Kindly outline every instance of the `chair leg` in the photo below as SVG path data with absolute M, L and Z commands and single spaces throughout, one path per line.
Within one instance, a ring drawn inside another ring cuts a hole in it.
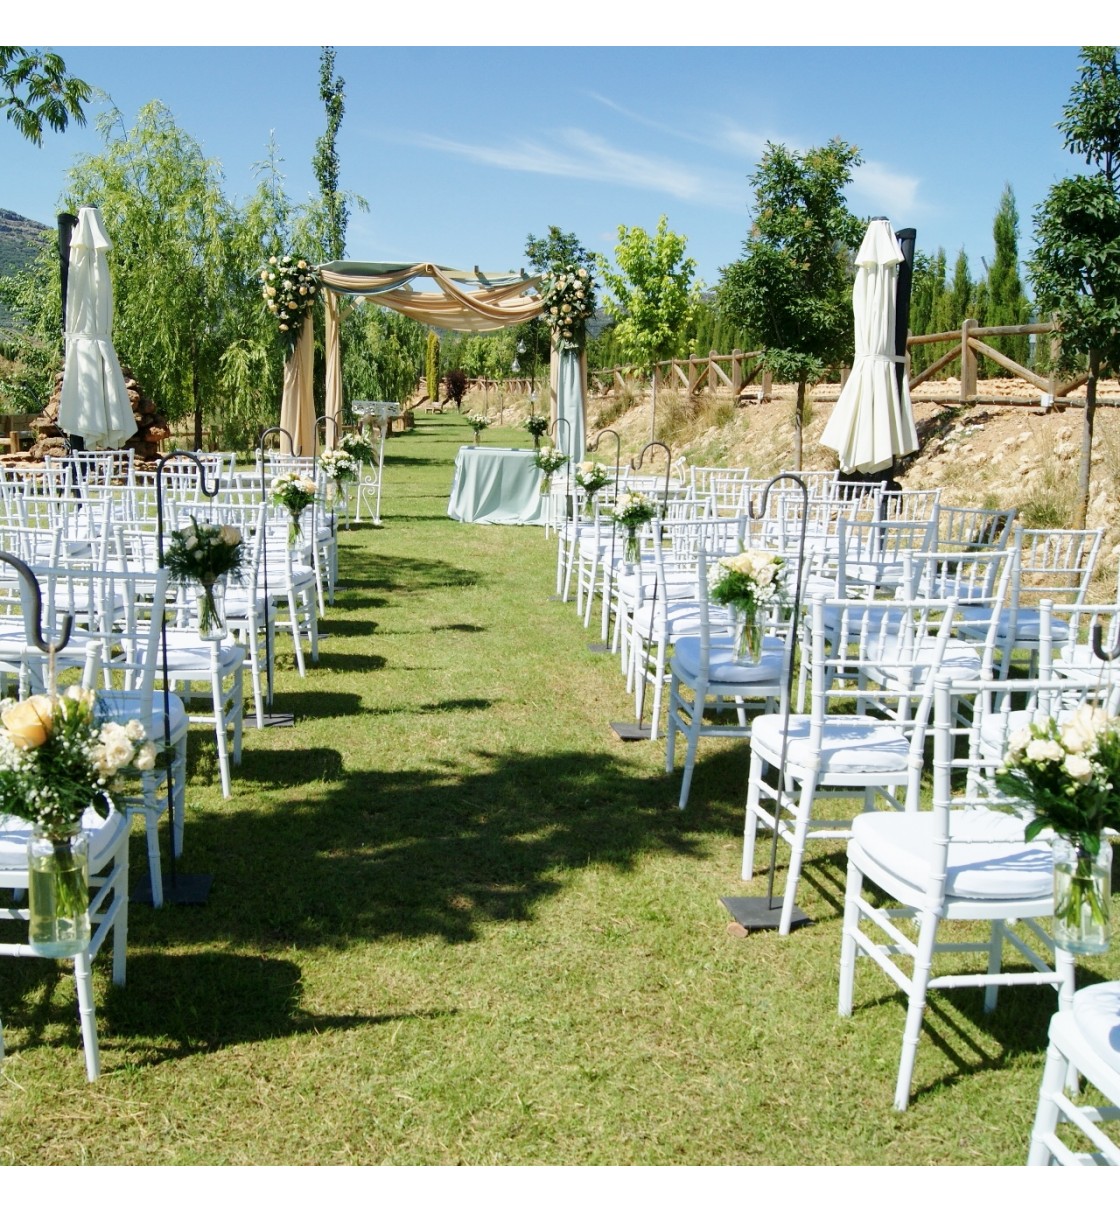
M 909 996 L 898 1077 L 895 1091 L 894 1106 L 897 1111 L 907 1110 L 910 1096 L 910 1089 L 926 1004 L 928 983 L 930 977 L 938 920 L 934 913 L 926 911 L 919 915 L 919 933 Z
M 1054 1155 L 1049 1142 L 1054 1136 L 1059 1120 L 1058 1099 L 1066 1082 L 1068 1063 L 1063 1051 L 1052 1041 L 1048 1048 L 1036 1113 L 1032 1128 L 1027 1162 L 1027 1166 L 1048 1166 L 1054 1161 Z
M 87 1080 L 92 1083 L 100 1076 L 100 1058 L 93 996 L 91 962 L 88 950 L 79 953 L 74 958 L 74 967 L 79 1013 L 79 1019 L 86 1065 Z
M 795 823 L 778 934 L 783 936 L 789 934 L 792 926 L 792 917 L 804 854 L 811 812 L 816 789 L 815 780 L 805 779 L 799 799 L 797 819 Z M 775 830 L 779 826 L 778 813 L 776 808 L 775 813 Z
M 855 968 L 857 953 L 856 933 L 860 924 L 860 901 L 862 897 L 863 874 L 849 857 L 847 868 L 839 979 L 838 1013 L 845 1018 L 852 1015 Z
M 743 881 L 750 881 L 753 877 L 754 852 L 755 847 L 762 786 L 765 769 L 765 764 L 761 757 L 752 752 L 749 769 L 748 784 L 748 794 L 745 812 L 744 829 L 744 839 L 741 874 Z

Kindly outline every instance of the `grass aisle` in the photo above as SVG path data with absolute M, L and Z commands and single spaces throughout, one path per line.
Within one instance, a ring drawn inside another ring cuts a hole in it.
M 771 934 L 731 940 L 718 896 L 738 893 L 744 748 L 705 744 L 688 813 L 675 811 L 678 777 L 663 773 L 663 744 L 621 745 L 607 726 L 631 711 L 614 658 L 592 655 L 572 607 L 552 602 L 556 550 L 539 529 L 463 526 L 445 516 L 454 452 L 470 435 L 461 417 L 431 415 L 388 445 L 381 531 L 364 524 L 341 534 L 341 591 L 325 622 L 320 664 L 301 681 L 282 639 L 276 709 L 295 712 L 296 728 L 249 734 L 232 801 L 220 800 L 212 745 L 201 730 L 193 747 L 184 868 L 215 875 L 207 906 L 132 910 L 127 988 L 113 989 L 99 960 L 96 981 L 104 1077 L 86 1087 L 69 973 L 46 962 L 0 960 L 0 1009 L 10 1054 L 0 1075 L 0 1162 L 113 1164 L 452 1163 L 480 1164 L 1021 1163 L 1025 1157 L 1052 997 L 1017 991 L 984 1023 L 976 994 L 942 997 L 928 1019 L 955 1055 L 925 1037 L 918 1054 L 917 1101 L 904 1117 L 890 1110 L 904 1010 L 873 972 L 860 974 L 854 1020 L 835 1015 L 840 859 L 814 849 L 801 902 L 817 924 L 784 941 Z M 138 875 L 145 874 L 140 833 L 132 849 Z M 489 442 L 520 440 L 501 430 Z

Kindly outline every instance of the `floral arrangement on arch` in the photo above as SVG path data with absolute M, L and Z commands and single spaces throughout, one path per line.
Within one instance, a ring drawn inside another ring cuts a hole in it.
M 262 295 L 269 311 L 276 320 L 279 335 L 290 352 L 297 340 L 304 316 L 314 304 L 319 288 L 319 279 L 317 273 L 307 260 L 291 254 L 271 256 L 267 265 L 261 269 L 259 275 L 262 285 Z
M 544 276 L 540 285 L 543 305 L 542 317 L 551 331 L 553 342 L 561 349 L 582 350 L 586 340 L 586 324 L 595 313 L 595 299 L 594 282 L 586 267 L 567 265 L 554 270 Z
M 549 421 L 545 416 L 536 413 L 532 413 L 525 418 L 523 423 L 525 428 L 534 439 L 534 446 L 539 445 L 540 438 L 544 436 L 548 429 Z
M 360 464 L 353 454 L 342 448 L 325 450 L 319 457 L 319 465 L 326 477 L 339 485 L 357 480 L 360 469 Z

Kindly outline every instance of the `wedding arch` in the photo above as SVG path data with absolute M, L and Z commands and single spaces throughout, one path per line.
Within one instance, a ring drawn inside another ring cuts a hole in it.
M 542 278 L 517 271 L 487 273 L 479 269 L 461 270 L 428 263 L 382 263 L 332 261 L 316 267 L 324 313 L 325 385 L 325 414 L 341 424 L 342 393 L 339 309 L 341 299 L 364 299 L 399 312 L 431 327 L 482 334 L 525 322 L 541 314 L 545 303 L 538 290 Z M 557 444 L 576 460 L 582 458 L 585 446 L 586 357 L 571 349 L 559 349 L 553 341 L 550 377 L 550 411 L 552 419 L 561 418 L 568 423 L 558 427 Z M 314 342 L 312 311 L 307 311 L 285 368 L 280 425 L 291 436 L 297 451 L 312 450 L 315 442 L 312 385 Z M 412 285 L 418 279 L 430 280 L 439 289 L 419 292 Z

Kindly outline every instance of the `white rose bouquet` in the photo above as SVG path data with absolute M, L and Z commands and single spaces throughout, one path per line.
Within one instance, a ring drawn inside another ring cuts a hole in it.
M 491 426 L 492 422 L 490 418 L 484 414 L 478 413 L 470 413 L 466 418 L 474 433 L 475 443 L 478 443 L 482 431 Z
M 710 566 L 707 575 L 709 598 L 718 604 L 733 608 L 736 626 L 736 644 L 740 660 L 757 663 L 762 653 L 762 615 L 773 608 L 784 605 L 786 601 L 784 581 L 785 560 L 774 552 L 752 549 L 747 549 L 735 555 L 723 556 Z
M 164 565 L 173 579 L 181 583 L 200 585 L 203 591 L 199 597 L 199 630 L 205 635 L 222 629 L 214 588 L 220 577 L 229 577 L 240 582 L 243 568 L 244 550 L 241 533 L 236 527 L 199 522 L 193 515 L 188 525 L 172 535 L 168 549 L 164 556 Z
M 348 454 L 359 464 L 373 462 L 375 455 L 373 445 L 361 433 L 346 433 L 340 438 L 339 447 Z
M 290 352 L 294 348 L 305 313 L 313 306 L 319 290 L 319 277 L 307 260 L 292 254 L 271 256 L 267 265 L 259 271 L 262 293 L 267 309 L 276 320 L 280 337 Z
M 1065 897 L 1055 899 L 1055 921 L 1059 936 L 1075 937 L 1083 924 L 1101 926 L 1107 938 L 1108 904 L 1092 878 L 1094 861 L 1100 853 L 1103 829 L 1120 829 L 1120 720 L 1094 705 L 1083 705 L 1062 723 L 1052 717 L 1011 735 L 1008 751 L 995 779 L 997 787 L 1015 800 L 1030 806 L 1034 814 L 1024 833 L 1028 842 L 1049 828 L 1077 852 L 1073 873 Z
M 90 938 L 87 850 L 80 823 L 87 808 L 112 807 L 108 794 L 126 766 L 141 774 L 155 769 L 157 752 L 139 721 L 99 723 L 94 692 L 73 687 L 60 696 L 41 694 L 16 702 L 8 699 L 0 703 L 0 813 L 30 821 L 34 827 L 29 853 L 30 946 L 38 954 L 58 956 L 77 954 Z
M 535 448 L 539 446 L 540 439 L 547 432 L 549 423 L 548 419 L 544 415 L 533 413 L 526 417 L 523 423 L 525 428 L 533 438 Z
M 549 446 L 537 450 L 534 456 L 534 465 L 544 474 L 539 488 L 542 495 L 548 494 L 551 489 L 552 476 L 568 462 L 568 456 L 553 447 Z
M 343 449 L 327 449 L 319 457 L 319 465 L 328 479 L 334 481 L 336 485 L 354 481 L 358 478 L 360 468 L 359 463 L 352 454 Z
M 592 461 L 585 461 L 578 464 L 574 473 L 574 477 L 578 486 L 591 498 L 602 488 L 611 482 L 612 475 L 605 465 Z
M 304 509 L 315 501 L 316 487 L 314 480 L 294 472 L 287 472 L 274 477 L 270 486 L 272 503 L 288 509 L 290 517 L 289 531 L 288 535 L 289 545 L 294 546 L 301 539 L 300 517 Z
M 616 525 L 622 527 L 626 532 L 624 555 L 627 562 L 636 563 L 640 557 L 640 544 L 637 530 L 657 516 L 658 510 L 653 499 L 640 492 L 620 493 L 614 504 L 611 516 Z

